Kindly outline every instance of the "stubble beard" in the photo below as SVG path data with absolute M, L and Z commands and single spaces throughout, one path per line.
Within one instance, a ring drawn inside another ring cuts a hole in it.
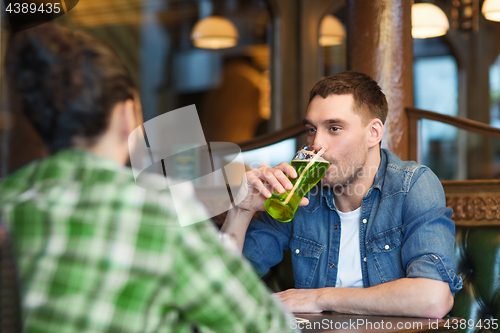
M 337 175 L 333 174 L 329 169 L 325 175 L 322 180 L 322 185 L 330 187 L 334 189 L 339 189 L 353 185 L 358 180 L 361 173 L 363 169 L 363 166 L 358 166 L 353 169 L 353 172 L 349 172 L 348 174 L 343 175 L 341 171 L 337 171 Z M 338 168 L 337 166 L 337 170 L 339 170 Z
M 329 160 L 330 164 L 330 167 L 321 181 L 322 186 L 327 187 L 333 190 L 337 194 L 344 193 L 348 193 L 351 191 L 348 191 L 349 187 L 355 185 L 360 178 L 363 173 L 366 161 L 366 155 L 359 162 L 353 161 L 346 166 L 339 165 L 338 161 L 334 160 Z

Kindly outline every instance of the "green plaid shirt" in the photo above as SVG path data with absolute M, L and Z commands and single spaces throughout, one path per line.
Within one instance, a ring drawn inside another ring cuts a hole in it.
M 54 333 L 77 332 L 191 332 L 196 325 L 203 331 L 226 332 L 286 332 L 290 330 L 290 317 L 273 298 L 246 261 L 223 247 L 218 240 L 216 231 L 210 221 L 202 222 L 186 227 L 180 227 L 169 192 L 144 189 L 135 184 L 131 169 L 120 166 L 114 162 L 80 150 L 67 150 L 31 164 L 5 179 L 0 185 L 0 214 L 13 238 L 21 279 L 24 325 L 26 332 L 47 332 Z M 194 218 L 206 216 L 205 210 L 186 193 L 183 206 Z

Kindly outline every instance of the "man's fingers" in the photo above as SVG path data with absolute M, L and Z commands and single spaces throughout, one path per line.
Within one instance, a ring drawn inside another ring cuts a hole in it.
M 289 175 L 290 177 L 295 178 L 298 176 L 296 170 L 289 164 L 285 162 L 283 162 L 281 163 L 274 168 L 276 168 L 281 170 L 285 173 Z
M 256 189 L 263 195 L 267 198 L 271 197 L 272 194 L 265 186 L 260 178 L 251 173 L 249 173 L 247 177 L 247 180 L 250 185 Z
M 273 296 L 274 297 L 279 300 L 283 302 L 286 298 L 287 293 L 286 292 L 287 290 L 279 292 L 277 292 L 272 294 Z
M 285 174 L 289 175 L 291 177 L 296 179 L 297 175 L 296 171 L 292 166 L 285 162 L 282 162 L 273 169 L 275 170 L 279 170 L 279 173 L 276 174 L 278 179 L 284 186 L 286 190 L 291 190 L 293 189 L 293 185 Z
M 293 186 L 288 178 L 282 170 L 278 168 L 269 168 L 264 171 L 263 175 L 264 175 L 265 179 L 273 188 L 274 189 L 280 193 L 284 193 L 286 188 L 286 190 L 290 190 L 294 187 Z
M 272 168 L 264 166 L 259 167 L 259 168 L 249 171 L 256 177 L 267 183 L 272 189 L 280 193 L 284 193 L 286 188 L 291 188 L 291 184 L 289 180 L 283 172 L 282 170 L 276 168 Z
M 309 202 L 308 198 L 304 197 L 303 197 L 299 205 L 300 206 L 306 206 L 310 203 Z
M 272 194 L 270 189 L 277 191 L 279 193 L 283 193 L 287 190 L 291 190 L 293 186 L 286 174 L 292 176 L 296 176 L 296 170 L 288 164 L 284 162 L 274 168 L 263 166 L 252 170 L 246 173 L 245 177 L 248 184 L 259 191 L 263 195 L 268 199 Z

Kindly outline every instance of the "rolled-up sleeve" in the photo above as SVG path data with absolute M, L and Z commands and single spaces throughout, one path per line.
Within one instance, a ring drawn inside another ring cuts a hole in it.
M 289 244 L 291 232 L 291 223 L 284 223 L 276 221 L 265 212 L 261 212 L 258 219 L 252 220 L 247 231 L 243 251 L 244 256 L 249 260 L 260 276 L 266 275 L 270 268 L 282 261 L 283 257 L 283 250 L 289 250 Z
M 408 191 L 404 201 L 403 214 L 404 219 L 403 226 L 402 264 L 406 271 L 406 276 L 410 278 L 420 277 L 443 281 L 449 284 L 451 292 L 454 294 L 462 288 L 462 279 L 456 273 L 454 259 L 455 225 L 451 218 L 452 214 L 452 209 L 446 207 L 444 191 L 438 178 L 430 169 L 423 167 L 415 173 L 410 182 Z

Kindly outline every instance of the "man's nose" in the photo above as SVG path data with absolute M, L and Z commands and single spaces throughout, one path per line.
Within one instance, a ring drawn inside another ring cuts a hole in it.
M 318 130 L 315 135 L 313 141 L 313 147 L 318 150 L 322 148 L 321 147 L 328 149 L 326 139 L 325 141 L 324 135 L 322 135 Z

